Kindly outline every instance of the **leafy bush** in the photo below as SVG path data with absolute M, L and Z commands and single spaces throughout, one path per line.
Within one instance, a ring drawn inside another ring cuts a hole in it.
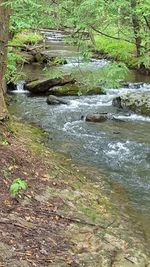
M 116 62 L 109 64 L 102 69 L 101 77 L 102 77 L 101 81 L 101 85 L 103 89 L 107 89 L 111 87 L 115 88 L 119 87 L 121 82 L 124 81 L 125 78 L 129 71 L 127 67 L 124 63 L 120 62 L 121 63 L 114 63 Z
M 19 79 L 22 74 L 22 73 L 17 70 L 17 62 L 22 62 L 22 63 L 24 62 L 24 58 L 19 54 L 11 50 L 9 50 L 7 56 L 7 69 L 5 77 L 7 83 L 14 82 L 15 82 Z

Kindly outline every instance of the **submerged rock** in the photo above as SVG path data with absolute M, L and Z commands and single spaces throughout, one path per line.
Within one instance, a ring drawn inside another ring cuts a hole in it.
M 128 82 L 120 84 L 125 88 L 139 89 L 140 88 L 144 85 L 144 82 L 133 83 Z
M 64 85 L 68 83 L 75 83 L 75 79 L 70 75 L 64 75 L 63 77 L 53 78 L 45 80 L 37 80 L 27 84 L 26 87 L 26 89 L 30 91 L 31 93 L 35 94 L 39 94 L 48 92 L 50 88 L 55 87 L 53 86 L 57 86 L 60 85 L 58 86 Z
M 119 119 L 114 117 L 113 114 L 109 113 L 94 113 L 92 114 L 88 114 L 85 119 L 85 121 L 90 122 L 100 123 L 104 122 L 108 120 L 112 120 L 121 122 L 123 121 Z
M 17 85 L 15 83 L 11 82 L 10 81 L 7 85 L 7 90 L 10 91 L 15 91 L 17 89 Z
M 93 114 L 89 114 L 87 115 L 85 120 L 89 122 L 100 122 L 98 123 L 105 122 L 107 119 L 108 121 L 107 113 L 105 114 L 101 114 L 95 113 Z
M 135 93 L 131 93 L 129 94 L 128 94 L 114 98 L 112 104 L 117 107 L 120 108 L 124 109 L 126 112 L 126 110 L 130 110 L 137 113 L 144 115 L 150 116 L 150 93 L 141 93 L 133 94 Z
M 68 102 L 57 97 L 53 95 L 49 95 L 47 99 L 47 104 L 52 105 L 69 104 L 68 103 Z

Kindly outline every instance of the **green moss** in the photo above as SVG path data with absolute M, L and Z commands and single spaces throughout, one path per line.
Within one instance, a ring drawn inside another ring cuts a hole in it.
M 25 123 L 18 122 L 11 119 L 9 122 L 8 127 L 11 132 L 13 132 L 14 136 L 15 136 L 20 139 L 21 137 L 22 136 L 26 144 L 29 148 L 32 151 L 36 153 L 42 153 L 44 148 L 43 143 L 46 138 L 47 134 L 40 128 L 36 126 L 35 128 L 33 125 L 32 125 Z
M 59 96 L 63 96 L 74 95 L 72 96 L 86 95 L 99 94 L 103 93 L 102 89 L 98 87 L 92 87 L 90 88 L 84 85 L 72 84 L 67 85 L 69 84 L 62 86 L 61 87 L 57 87 L 55 90 L 55 95 Z
M 24 31 L 20 33 L 18 33 L 14 36 L 13 41 L 12 39 L 9 43 L 10 45 L 14 45 L 18 46 L 26 44 L 37 44 L 41 42 L 42 42 L 43 38 L 44 37 L 40 34 L 35 32 L 28 31 Z

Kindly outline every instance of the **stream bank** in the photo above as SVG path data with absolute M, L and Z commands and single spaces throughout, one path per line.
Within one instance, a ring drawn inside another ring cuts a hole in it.
M 123 209 L 123 214 L 129 216 L 134 225 L 138 225 L 139 239 L 142 245 L 149 247 L 150 241 L 149 216 L 150 212 L 149 185 L 149 153 L 150 149 L 149 136 L 149 124 L 150 118 L 145 116 L 137 115 L 133 113 L 121 111 L 112 106 L 112 99 L 117 96 L 123 95 L 130 92 L 134 93 L 138 91 L 142 93 L 149 93 L 149 82 L 148 77 L 140 75 L 135 72 L 131 72 L 127 79 L 129 83 L 129 88 L 125 88 L 115 89 L 111 88 L 103 95 L 62 97 L 61 100 L 69 103 L 68 105 L 52 106 L 48 106 L 46 102 L 46 97 L 42 96 L 36 96 L 32 97 L 22 89 L 22 83 L 19 83 L 17 90 L 12 97 L 13 101 L 10 104 L 9 111 L 14 115 L 22 120 L 32 122 L 41 127 L 48 132 L 48 137 L 46 145 L 58 152 L 62 152 L 68 155 L 79 164 L 86 166 L 89 175 L 92 168 L 94 174 L 91 175 L 92 183 L 99 183 L 100 187 L 98 191 L 101 192 L 102 186 L 101 182 L 103 178 L 105 184 L 104 188 L 107 188 L 106 184 L 110 186 L 107 191 L 108 196 L 114 191 L 114 196 L 113 203 L 115 203 L 117 209 Z M 65 44 L 59 35 L 59 41 L 57 41 L 58 35 L 52 37 L 47 34 L 47 40 L 51 45 L 49 53 L 55 55 L 60 55 L 67 58 L 67 64 L 60 66 L 50 67 L 48 74 L 60 70 L 64 75 L 76 68 L 78 69 L 78 73 L 83 75 L 87 78 L 90 73 L 108 64 L 108 60 L 94 60 L 85 64 L 82 60 L 76 48 Z M 86 123 L 83 118 L 91 112 L 106 113 L 113 114 L 114 118 L 122 121 L 109 120 L 100 124 Z M 31 80 L 37 77 L 42 79 L 45 75 L 41 67 L 36 65 L 25 66 L 24 71 Z M 138 88 L 135 88 L 134 82 L 142 82 Z M 88 216 L 92 211 L 87 211 Z
M 118 208 L 112 204 L 111 198 L 107 193 L 107 186 L 102 175 L 96 173 L 94 169 L 86 170 L 76 165 L 67 157 L 62 154 L 57 153 L 46 147 L 48 135 L 39 129 L 25 123 L 23 124 L 13 120 L 9 126 L 0 126 L 0 150 L 2 162 L 0 170 L 1 176 L 1 195 L 2 205 L 0 211 L 1 215 L 0 226 L 1 239 L 0 246 L 0 262 L 2 266 L 23 267 L 39 266 L 54 267 L 81 266 L 94 267 L 128 267 L 132 266 L 141 267 L 145 267 L 149 266 L 149 257 L 146 252 L 144 241 L 133 228 L 128 216 L 120 212 Z M 10 197 L 8 190 L 12 180 L 17 177 L 27 180 L 28 186 L 28 191 L 16 200 Z M 94 180 L 90 179 L 94 176 Z

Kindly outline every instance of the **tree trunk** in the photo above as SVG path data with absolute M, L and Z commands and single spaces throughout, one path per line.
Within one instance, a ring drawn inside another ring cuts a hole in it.
M 132 20 L 133 28 L 134 32 L 136 47 L 137 53 L 137 57 L 140 57 L 141 55 L 141 43 L 140 28 L 140 22 L 137 14 L 136 13 L 137 4 L 137 0 L 131 0 L 131 4 Z
M 4 95 L 6 92 L 5 76 L 6 70 L 7 64 L 6 66 L 7 54 L 7 45 L 9 33 L 9 8 L 2 5 L 7 1 L 1 0 L 0 1 L 0 120 L 1 120 L 5 119 L 8 115 L 8 114 L 4 98 Z

